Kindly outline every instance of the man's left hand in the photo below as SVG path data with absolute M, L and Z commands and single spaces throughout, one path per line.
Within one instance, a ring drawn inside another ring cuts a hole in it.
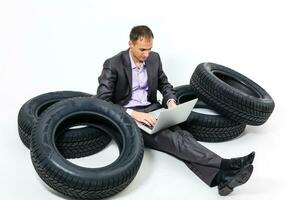
M 176 101 L 172 99 L 171 99 L 167 102 L 167 106 L 169 110 L 170 109 L 177 106 L 176 103 Z

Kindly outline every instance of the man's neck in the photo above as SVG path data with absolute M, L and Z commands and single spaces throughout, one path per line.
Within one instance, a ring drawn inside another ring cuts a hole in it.
M 143 62 L 141 62 L 134 57 L 130 49 L 129 53 L 130 52 L 131 57 L 133 60 L 136 66 L 139 68 L 143 65 Z
M 139 62 L 135 62 L 135 63 L 138 68 L 141 68 L 143 64 L 144 63 Z

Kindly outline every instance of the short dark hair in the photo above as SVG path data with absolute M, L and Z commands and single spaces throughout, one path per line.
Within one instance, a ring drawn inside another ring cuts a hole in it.
M 131 29 L 130 36 L 130 40 L 132 41 L 136 41 L 140 38 L 153 39 L 154 37 L 154 36 L 150 28 L 144 25 L 139 25 L 141 26 L 136 26 Z

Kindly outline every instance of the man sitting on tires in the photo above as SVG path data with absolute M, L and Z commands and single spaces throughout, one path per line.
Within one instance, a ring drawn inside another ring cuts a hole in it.
M 155 118 L 147 113 L 162 107 L 157 100 L 157 89 L 163 94 L 163 106 L 170 108 L 176 106 L 176 97 L 174 94 L 173 86 L 169 83 L 166 75 L 163 70 L 159 54 L 151 51 L 154 37 L 152 32 L 148 26 L 134 26 L 130 33 L 129 49 L 125 50 L 114 56 L 106 60 L 104 63 L 102 72 L 98 79 L 99 83 L 97 94 L 98 98 L 115 103 L 123 107 L 130 116 L 137 121 L 147 124 L 148 126 L 152 126 L 157 122 Z M 177 126 L 174 126 L 167 129 L 164 129 L 154 134 L 150 135 L 142 131 L 145 145 L 147 147 L 168 153 L 183 161 L 191 170 L 207 184 L 212 187 L 217 185 L 219 194 L 223 196 L 228 194 L 233 191 L 234 187 L 244 184 L 251 176 L 253 169 L 254 152 L 246 156 L 237 158 L 225 159 L 201 145 L 194 138 L 188 131 L 184 130 Z

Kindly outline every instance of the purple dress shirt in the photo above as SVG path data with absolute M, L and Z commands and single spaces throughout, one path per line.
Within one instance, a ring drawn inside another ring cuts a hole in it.
M 132 69 L 132 95 L 131 99 L 128 104 L 124 106 L 124 107 L 128 108 L 138 106 L 144 106 L 149 105 L 152 103 L 147 100 L 148 90 L 148 86 L 147 82 L 148 78 L 147 73 L 145 62 L 143 62 L 142 66 L 139 68 L 138 68 L 133 60 L 132 55 L 131 57 L 131 52 L 129 51 L 130 60 Z

